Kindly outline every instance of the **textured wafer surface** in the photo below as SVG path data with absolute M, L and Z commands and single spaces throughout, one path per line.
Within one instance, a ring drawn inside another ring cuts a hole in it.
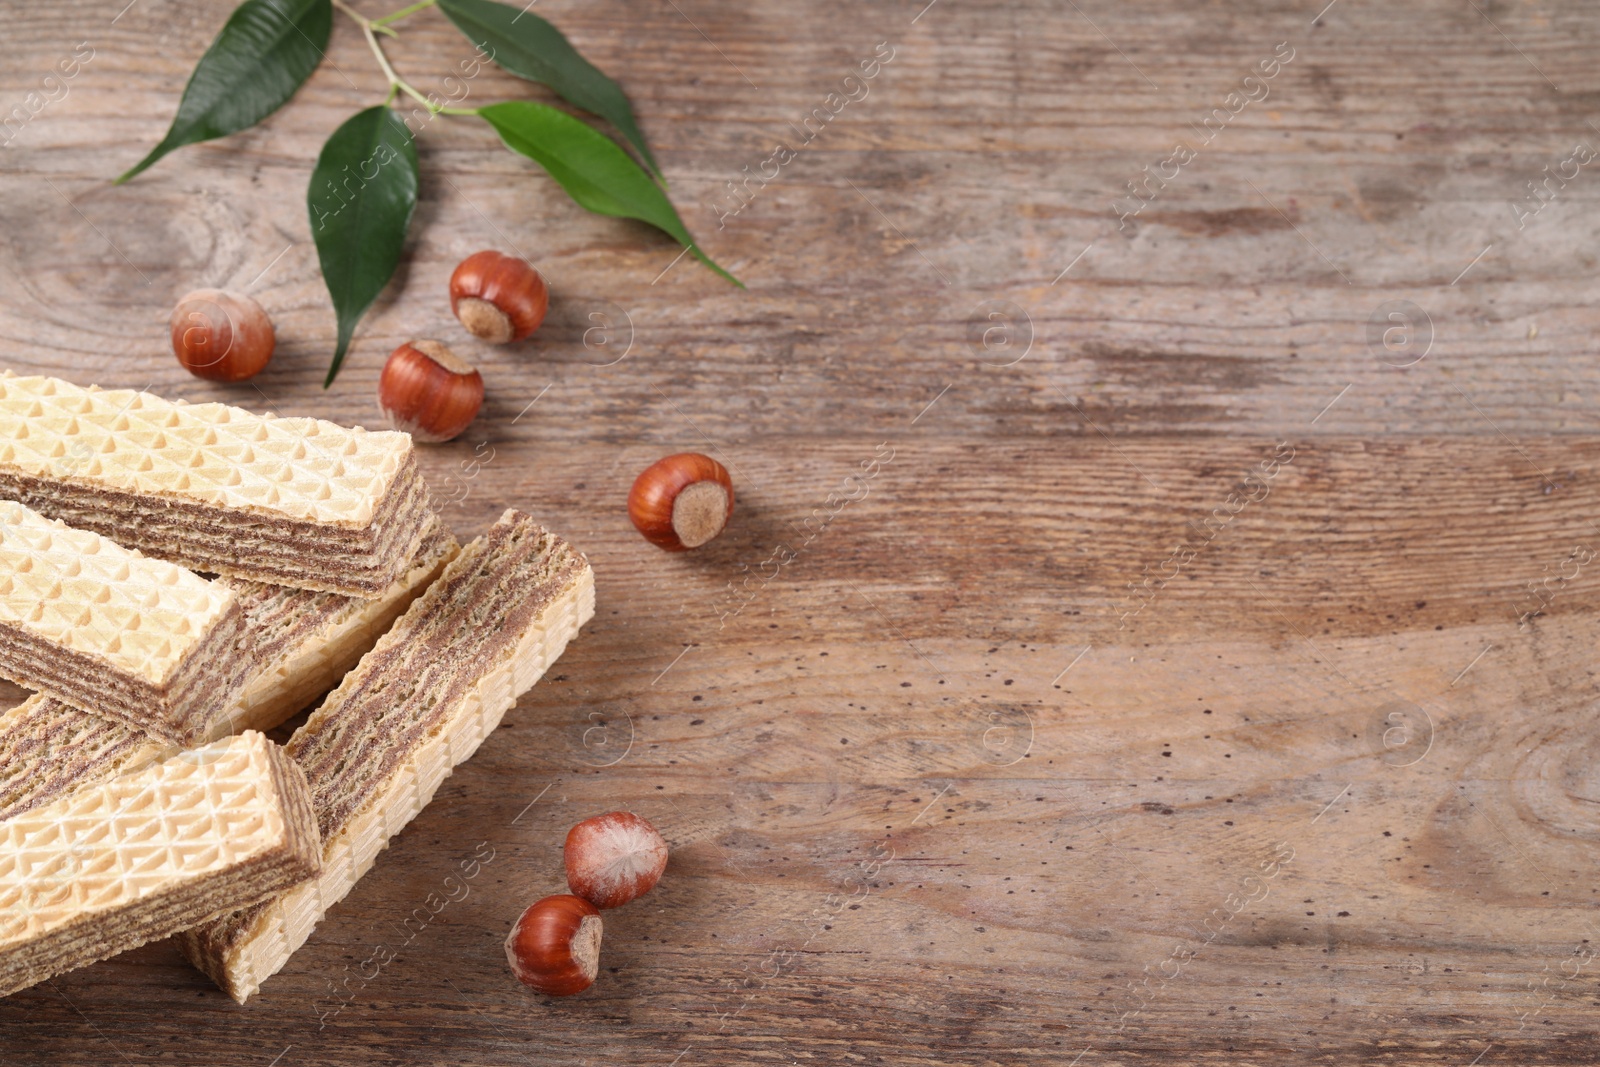
M 0 501 L 0 625 L 23 629 L 54 645 L 101 660 L 112 669 L 160 686 L 206 634 L 231 610 L 238 612 L 232 592 L 176 565 L 147 557 L 91 532 L 73 529 L 13 502 Z
M 209 727 L 216 737 L 248 729 L 265 730 L 276 727 L 336 684 L 421 592 L 434 581 L 460 548 L 450 533 L 436 520 L 410 570 L 379 598 L 372 600 L 223 579 L 239 598 L 246 617 L 246 641 L 253 644 L 265 665 L 248 680 L 237 700 Z M 178 746 L 144 730 L 90 713 L 43 694 L 37 694 L 0 716 L 0 820 L 5 820 L 74 791 L 176 754 Z
M 173 755 L 177 746 L 143 730 L 82 711 L 53 697 L 36 693 L 0 717 L 0 821 L 51 802 L 76 790 Z
M 190 404 L 131 390 L 83 388 L 57 378 L 11 376 L 0 377 L 0 470 L 143 496 L 165 497 L 263 516 L 358 528 L 368 525 L 412 454 L 411 438 L 403 433 L 346 428 L 320 419 L 268 417 L 218 403 Z
M 431 513 L 409 436 L 389 431 L 368 432 L 313 419 L 262 416 L 216 403 L 192 405 L 134 391 L 85 389 L 54 378 L 22 378 L 0 374 L 0 493 L 48 516 L 199 571 L 351 595 L 377 596 L 407 568 Z
M 237 648 L 246 623 L 234 592 L 170 563 L 150 559 L 89 531 L 74 530 L 11 501 L 0 501 L 0 675 L 180 743 L 200 738 L 238 692 L 255 661 L 248 651 Z
M 248 638 L 266 665 L 249 678 L 225 721 L 213 728 L 212 737 L 248 729 L 266 730 L 276 727 L 336 685 L 423 591 L 434 582 L 461 548 L 453 534 L 436 517 L 431 519 L 409 568 L 375 598 L 291 588 L 233 578 L 220 579 L 239 596 L 247 621 Z
M 441 781 L 493 731 L 509 707 L 554 662 L 594 611 L 593 573 L 580 553 L 520 513 L 508 511 L 487 533 L 467 546 L 291 739 L 285 749 L 306 772 L 324 845 L 322 876 L 269 902 L 187 931 L 177 941 L 187 957 L 242 1003 L 303 944 L 320 918 L 370 869 L 382 848 L 428 803 Z
M 0 469 L 0 496 L 12 497 L 40 512 L 81 529 L 91 530 L 152 555 L 202 571 L 283 585 L 356 595 L 376 596 L 409 565 L 429 513 L 427 488 L 409 460 L 398 488 L 381 504 L 380 515 L 368 528 L 351 532 L 328 527 L 261 519 L 232 512 L 213 512 L 158 499 L 89 492 L 71 484 L 10 476 Z
M 259 901 L 316 875 L 321 850 L 306 784 L 299 768 L 262 734 L 252 732 L 178 755 L 144 769 L 75 793 L 0 824 L 0 996 L 174 932 L 221 912 Z

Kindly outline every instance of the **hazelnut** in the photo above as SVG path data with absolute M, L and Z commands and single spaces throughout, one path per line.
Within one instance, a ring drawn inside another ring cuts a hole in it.
M 576 895 L 561 894 L 542 898 L 524 911 L 505 942 L 505 951 L 513 973 L 519 981 L 549 996 L 573 995 L 589 987 L 597 976 L 603 924 L 598 909 L 592 904 Z
M 528 337 L 542 322 L 548 308 L 548 289 L 541 275 L 525 261 L 490 249 L 470 255 L 457 266 L 451 277 L 449 287 L 452 310 L 469 332 L 489 343 L 502 344 Z
M 401 345 L 391 354 L 382 371 L 378 386 L 379 404 L 395 428 L 409 433 L 418 441 L 432 443 L 447 441 L 459 435 L 477 415 L 484 397 L 484 384 L 479 372 L 442 343 L 431 340 L 418 340 Z
M 661 834 L 646 820 L 630 812 L 620 811 L 588 818 L 572 827 L 565 840 L 564 859 L 569 889 L 601 909 L 615 908 L 647 893 L 660 879 L 668 861 L 668 847 Z
M 698 547 L 712 540 L 721 533 L 733 511 L 734 495 L 730 476 L 725 467 L 714 459 L 698 453 L 681 453 L 663 458 L 642 472 L 634 482 L 628 498 L 628 511 L 633 523 L 648 541 L 667 551 L 681 551 Z
M 269 318 L 259 304 L 247 296 L 218 289 L 200 289 L 189 293 L 178 302 L 169 319 L 172 344 L 178 360 L 191 374 L 207 380 L 233 382 L 249 379 L 261 371 L 270 359 L 275 346 L 275 334 Z

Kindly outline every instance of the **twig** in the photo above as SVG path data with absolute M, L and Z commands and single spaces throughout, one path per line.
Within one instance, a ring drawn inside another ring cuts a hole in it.
M 332 0 L 333 4 L 363 26 L 371 25 L 378 28 L 378 31 L 393 37 L 399 37 L 396 31 L 380 26 L 378 20 L 369 20 L 357 12 L 342 0 Z
M 371 20 L 357 12 L 342 0 L 332 0 L 333 4 L 360 25 L 369 46 L 390 84 L 390 91 L 384 102 L 385 107 L 394 100 L 397 91 L 406 93 L 427 108 L 430 114 L 473 115 L 477 113 L 475 109 L 454 108 L 437 104 L 402 78 L 389 62 L 376 35 L 379 31 L 395 36 L 395 32 L 380 24 L 381 20 Z M 388 17 L 397 17 L 433 4 L 436 0 L 427 0 Z
M 375 28 L 385 27 L 389 23 L 401 20 L 412 14 L 428 8 L 434 6 L 437 0 L 420 0 L 420 1 L 393 13 L 371 20 L 372 24 Z

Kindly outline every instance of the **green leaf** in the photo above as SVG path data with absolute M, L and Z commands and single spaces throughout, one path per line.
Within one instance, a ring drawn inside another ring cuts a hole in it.
M 664 192 L 615 142 L 572 116 L 548 106 L 521 100 L 485 106 L 476 113 L 492 125 L 509 149 L 535 161 L 553 177 L 581 207 L 600 214 L 638 219 L 663 230 L 689 249 L 698 260 L 742 289 L 744 285 L 699 250 Z
M 143 160 L 116 180 L 116 185 L 127 181 L 178 147 L 227 135 L 257 124 L 288 101 L 316 68 L 328 44 L 333 14 L 330 0 L 247 0 L 236 9 L 192 73 L 175 118 L 165 138 Z
M 525 9 L 485 0 L 439 0 L 438 6 L 473 44 L 488 55 L 500 66 L 519 77 L 545 85 L 574 106 L 601 116 L 617 128 L 659 178 L 661 173 L 636 122 L 632 108 L 620 87 L 585 59 L 554 25 Z
M 338 320 L 338 342 L 324 387 L 331 385 L 344 358 L 357 323 L 389 281 L 398 263 L 418 193 L 418 160 L 412 134 L 399 116 L 387 107 L 376 106 L 357 113 L 332 134 L 321 151 L 306 196 L 312 232 L 322 269 Z

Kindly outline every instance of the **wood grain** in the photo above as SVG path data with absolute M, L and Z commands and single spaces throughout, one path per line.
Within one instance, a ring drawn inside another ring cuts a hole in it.
M 321 139 L 383 88 L 355 27 L 341 17 L 325 65 L 289 106 L 254 131 L 178 152 L 124 188 L 107 184 L 161 136 L 188 70 L 225 17 L 224 3 L 7 5 L 0 117 L 83 40 L 95 57 L 0 153 L 0 363 L 17 369 L 372 425 L 381 359 L 402 339 L 441 336 L 478 361 L 489 387 L 485 413 L 460 441 L 425 451 L 424 471 L 464 537 L 513 504 L 533 511 L 588 552 L 598 577 L 597 619 L 276 979 L 242 1009 L 158 944 L 0 1000 L 0 1060 L 24 1064 L 742 1064 L 1593 1063 L 1600 1055 L 1595 646 L 1600 620 L 1600 371 L 1593 360 L 1596 197 L 1587 168 L 1519 227 L 1527 184 L 1600 136 L 1594 22 L 1579 4 L 1290 5 L 881 4 L 542 2 L 538 9 L 626 86 L 691 230 L 750 290 L 728 288 L 647 227 L 586 215 L 472 120 L 437 119 L 421 133 L 422 197 L 400 275 L 366 321 L 335 388 L 320 390 L 334 327 L 305 222 L 304 184 Z M 509 979 L 499 942 L 523 906 L 560 886 L 560 842 L 572 821 L 620 805 L 656 821 L 674 847 L 667 877 L 644 901 L 608 915 L 602 981 L 578 999 L 545 1002 Z M 729 533 L 700 552 L 669 558 L 636 537 L 622 509 L 632 476 L 662 453 L 710 452 L 732 469 L 740 503 Z M 249 290 L 275 319 L 280 351 L 254 386 L 220 387 L 185 377 L 167 351 L 165 317 L 179 294 L 205 284 Z M 467 345 L 444 296 L 453 264 L 482 246 L 526 254 L 551 280 L 552 321 L 527 344 L 489 351 Z M 877 79 L 735 216 L 721 197 L 882 41 L 896 50 Z M 1283 41 L 1295 57 L 1124 227 L 1114 205 Z M 404 21 L 390 55 L 424 89 L 470 51 L 435 11 Z M 471 82 L 471 102 L 543 95 L 493 71 Z M 1406 346 L 1385 350 L 1368 324 L 1411 303 Z M 475 879 L 446 881 L 491 849 Z

